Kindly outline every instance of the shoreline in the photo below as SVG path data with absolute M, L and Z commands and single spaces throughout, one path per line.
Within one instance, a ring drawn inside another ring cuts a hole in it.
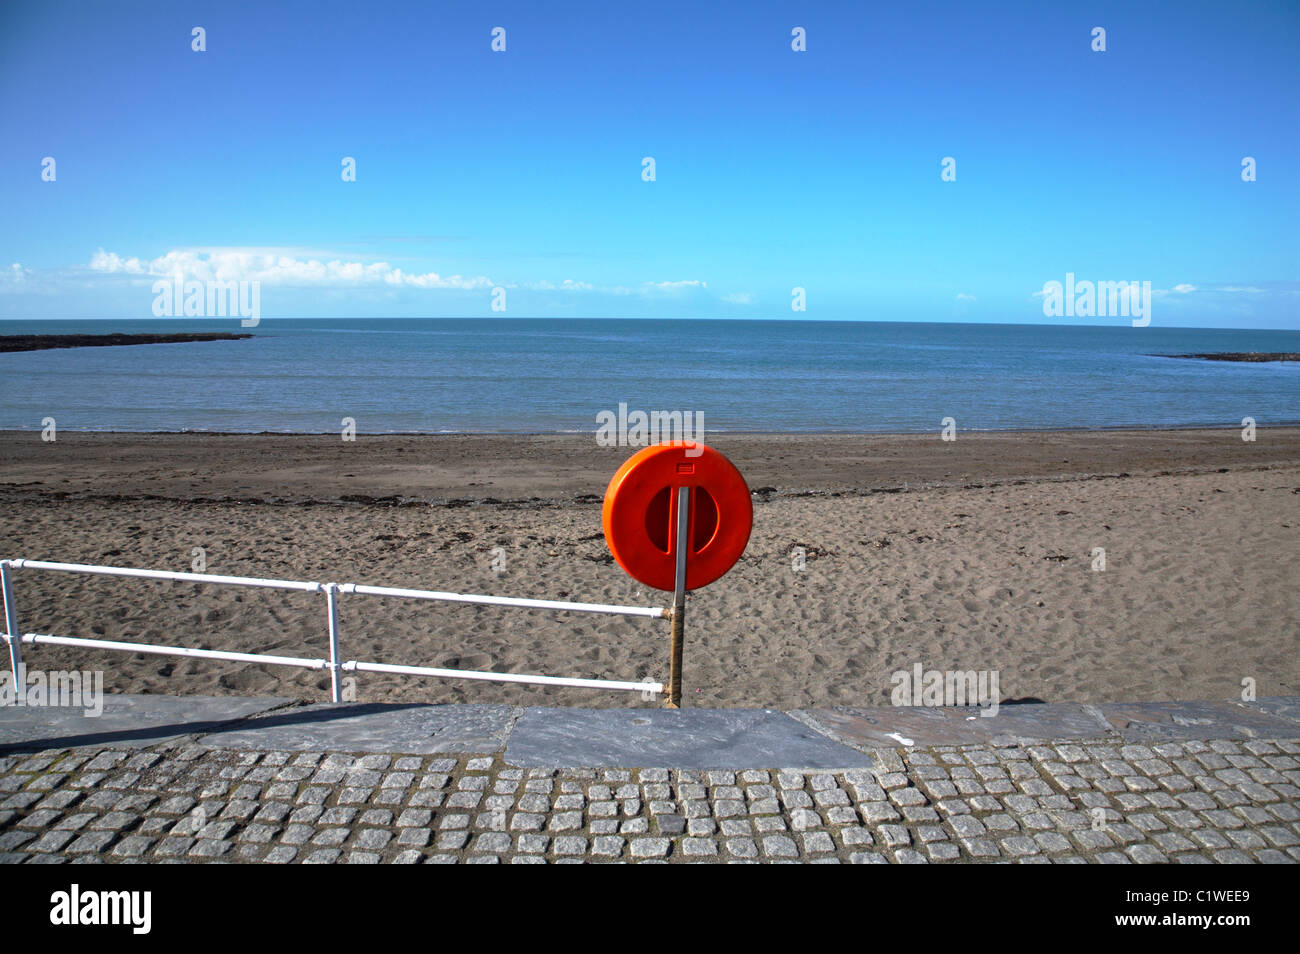
M 1083 427 L 981 428 L 962 427 L 959 433 L 973 435 L 1151 433 L 1199 431 L 1213 432 L 1238 431 L 1242 428 L 1237 424 L 1195 423 L 1180 425 L 1154 425 L 1147 427 L 1132 425 Z M 164 430 L 76 429 L 62 426 L 57 433 L 65 435 L 120 437 L 338 438 L 338 431 L 234 431 L 186 429 Z M 792 431 L 706 428 L 706 444 L 713 436 L 773 439 L 792 438 L 913 438 L 939 435 L 939 428 L 911 431 L 885 430 L 820 430 Z M 358 432 L 358 438 L 559 438 L 594 438 L 597 428 L 555 431 L 531 430 L 509 431 L 378 431 Z M 1256 425 L 1258 431 L 1300 428 L 1300 418 Z M 9 436 L 28 436 L 41 433 L 41 428 L 0 428 L 0 441 Z
M 56 442 L 43 443 L 38 432 L 0 432 L 0 497 L 79 499 L 412 505 L 598 504 L 610 477 L 635 448 L 597 446 L 593 434 L 491 435 L 358 435 L 354 442 L 332 435 L 88 432 L 60 431 Z M 1196 474 L 1300 466 L 1300 427 L 1260 427 L 1253 442 L 1241 441 L 1240 428 L 1141 430 L 961 432 L 949 443 L 936 434 L 715 434 L 706 441 L 734 461 L 757 499 L 831 495 L 854 496 L 911 489 L 976 487 L 1154 475 Z

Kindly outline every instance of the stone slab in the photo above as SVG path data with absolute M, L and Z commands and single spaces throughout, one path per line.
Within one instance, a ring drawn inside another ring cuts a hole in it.
M 1300 696 L 1280 696 L 1276 697 L 1263 697 L 1253 702 L 1245 704 L 1247 708 L 1258 710 L 1280 718 L 1288 719 L 1296 724 L 1298 732 L 1300 729 Z
M 1026 744 L 1041 740 L 1099 738 L 1110 731 L 1095 714 L 1079 704 L 1018 704 L 999 706 L 994 715 L 984 715 L 994 710 L 977 707 L 880 707 L 865 709 L 846 708 L 798 710 L 793 715 L 828 736 L 845 744 L 863 748 L 985 744 Z
M 743 709 L 681 709 L 590 710 L 532 707 L 526 709 L 511 735 L 505 757 L 510 764 L 523 767 L 663 767 L 687 769 L 806 768 L 811 769 L 843 769 L 873 766 L 871 756 L 833 741 L 780 711 Z
M 978 708 L 903 707 L 812 709 L 784 713 L 774 710 L 635 709 L 591 710 L 482 705 L 366 704 L 291 706 L 291 699 L 144 695 L 107 695 L 102 715 L 90 718 L 80 709 L 49 707 L 0 707 L 0 751 L 28 751 L 84 747 L 141 747 L 191 737 L 210 747 L 305 751 L 505 754 L 512 763 L 532 767 L 676 767 L 690 769 L 778 768 L 840 769 L 872 766 L 874 754 L 897 747 L 941 745 L 1003 744 L 1119 737 L 1127 741 L 1174 741 L 1188 739 L 1300 739 L 1300 697 L 1268 697 L 1252 702 L 1192 702 L 1002 705 L 994 717 L 982 717 Z
M 358 752 L 425 754 L 452 752 L 493 753 L 503 750 L 512 725 L 523 710 L 507 705 L 457 704 L 459 705 L 327 703 L 295 708 L 251 719 L 204 736 L 200 743 L 212 747 L 260 750 Z
M 1276 699 L 1269 700 L 1275 711 L 1269 711 L 1258 703 L 1198 701 L 1180 702 L 1104 703 L 1093 706 L 1125 741 L 1175 741 L 1189 739 L 1247 739 L 1260 738 L 1283 739 L 1300 737 L 1300 724 L 1278 713 L 1287 707 L 1285 701 Z
M 284 706 L 292 700 L 272 697 L 266 698 L 105 694 L 102 713 L 97 716 L 87 715 L 82 708 L 8 706 L 0 707 L 0 750 L 34 750 L 85 747 L 141 747 L 212 731 L 247 717 Z

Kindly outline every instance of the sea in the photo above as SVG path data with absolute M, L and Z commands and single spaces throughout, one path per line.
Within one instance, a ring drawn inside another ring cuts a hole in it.
M 949 417 L 959 430 L 1241 427 L 1245 417 L 1262 426 L 1300 423 L 1300 363 L 1239 363 L 1174 359 L 1163 355 L 1231 351 L 1300 352 L 1300 331 L 1181 329 L 1150 327 L 779 320 L 377 319 L 267 319 L 247 330 L 235 319 L 116 321 L 2 321 L 0 334 L 230 332 L 254 334 L 250 340 L 65 349 L 0 354 L 0 429 L 40 431 L 46 418 L 72 431 L 339 433 L 351 417 L 358 433 L 595 433 L 601 414 L 679 410 L 711 432 L 824 433 L 938 433 Z

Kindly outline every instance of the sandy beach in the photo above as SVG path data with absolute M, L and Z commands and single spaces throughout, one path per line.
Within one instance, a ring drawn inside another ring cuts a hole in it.
M 755 493 L 755 529 L 745 556 L 729 576 L 690 597 L 684 685 L 687 705 L 784 707 L 888 704 L 893 672 L 913 668 L 999 671 L 1003 699 L 1110 701 L 1236 697 L 1248 677 L 1262 696 L 1300 692 L 1300 428 L 1273 428 L 1244 443 L 1238 430 L 963 434 L 953 443 L 932 436 L 719 435 L 708 441 L 735 461 Z M 207 572 L 660 606 L 670 597 L 641 587 L 614 565 L 601 534 L 600 501 L 609 477 L 630 450 L 597 447 L 591 437 L 365 437 L 61 433 L 53 444 L 34 431 L 0 433 L 0 556 L 189 571 L 194 547 L 204 548 Z M 351 597 L 342 603 L 342 645 L 345 658 L 600 678 L 663 679 L 667 669 L 667 625 L 657 621 Z M 18 571 L 17 598 L 22 630 L 311 657 L 326 652 L 323 599 L 302 594 Z M 284 695 L 315 701 L 327 698 L 328 676 L 295 669 L 29 646 L 28 665 L 45 669 L 104 669 L 106 689 L 123 692 Z M 627 706 L 658 705 L 631 694 L 365 675 L 356 682 L 357 700 Z M 1094 570 L 1094 548 L 1105 548 L 1106 570 Z M 806 548 L 806 568 L 794 570 L 795 547 Z

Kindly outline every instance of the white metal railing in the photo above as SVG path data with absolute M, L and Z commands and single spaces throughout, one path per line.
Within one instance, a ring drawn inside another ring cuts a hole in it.
M 663 683 L 589 679 L 401 665 L 340 659 L 338 596 L 350 594 L 656 618 L 672 618 L 671 609 L 455 593 L 363 585 L 268 579 L 17 559 L 0 561 L 0 590 L 3 594 L 5 629 L 15 687 L 20 684 L 22 643 L 72 646 L 104 650 L 225 660 L 330 671 L 333 703 L 342 702 L 341 672 L 369 672 L 652 693 L 658 695 L 664 691 Z M 25 569 L 301 591 L 325 594 L 330 655 L 328 659 L 282 656 L 28 633 L 20 633 L 13 589 L 13 570 Z

